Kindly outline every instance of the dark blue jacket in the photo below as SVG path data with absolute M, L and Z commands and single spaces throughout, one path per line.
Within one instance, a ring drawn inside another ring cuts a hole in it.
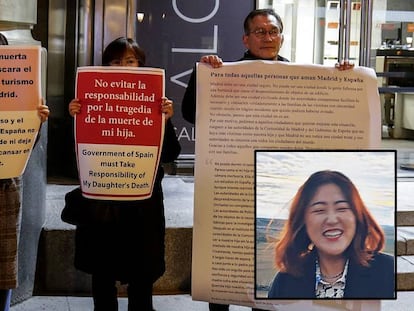
M 349 262 L 344 295 L 344 299 L 395 299 L 395 272 L 394 257 L 378 252 L 370 262 L 370 267 L 364 267 L 352 261 Z M 281 272 L 276 275 L 272 283 L 268 294 L 268 298 L 277 299 L 315 299 L 315 278 L 316 268 L 313 256 L 308 259 L 305 264 L 304 275 L 301 277 L 294 277 L 290 274 Z

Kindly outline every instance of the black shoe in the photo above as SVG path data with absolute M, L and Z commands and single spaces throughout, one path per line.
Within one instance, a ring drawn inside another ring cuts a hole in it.
M 219 304 L 213 303 L 209 303 L 209 310 L 212 311 L 229 311 L 229 305 Z

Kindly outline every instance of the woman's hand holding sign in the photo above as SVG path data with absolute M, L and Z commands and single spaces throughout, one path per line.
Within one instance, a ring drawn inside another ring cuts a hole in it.
M 80 112 L 81 104 L 80 106 L 79 99 L 77 98 L 73 99 L 72 100 L 69 104 L 68 110 L 69 108 L 69 114 L 73 117 Z
M 165 115 L 165 119 L 167 120 L 172 117 L 174 113 L 173 108 L 173 102 L 166 97 L 163 97 L 162 100 L 161 107 L 162 111 Z
M 37 107 L 39 118 L 40 116 L 41 123 L 45 122 L 48 118 L 50 112 L 48 107 L 45 103 L 45 101 L 43 98 L 42 100 L 38 107 Z
M 168 99 L 167 97 L 163 97 L 162 99 L 161 106 L 162 111 L 165 115 L 165 119 L 167 120 L 172 117 L 174 113 L 173 106 L 173 101 Z M 68 108 L 69 112 L 69 113 L 72 117 L 79 113 L 81 108 L 81 103 L 80 105 L 79 99 L 75 98 L 70 103 Z

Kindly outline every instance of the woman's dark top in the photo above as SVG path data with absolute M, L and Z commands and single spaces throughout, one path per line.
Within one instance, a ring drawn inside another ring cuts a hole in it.
M 164 173 L 161 164 L 158 169 L 151 198 L 143 200 L 131 201 L 110 201 L 109 212 L 113 217 L 110 223 L 95 225 L 80 225 L 76 227 L 75 244 L 75 268 L 88 273 L 98 273 L 110 276 L 126 284 L 129 280 L 146 279 L 154 283 L 165 271 L 164 248 L 165 222 L 164 214 L 163 195 L 161 183 Z M 181 149 L 177 139 L 173 125 L 170 120 L 167 120 L 165 130 L 161 158 L 161 163 L 173 162 L 178 156 Z
M 395 272 L 394 257 L 383 253 L 378 253 L 371 259 L 369 267 L 364 267 L 355 262 L 350 259 L 346 281 L 344 295 L 344 299 L 352 299 L 356 298 L 367 299 L 395 299 Z M 304 264 L 304 275 L 301 277 L 295 277 L 287 273 L 277 273 L 272 283 L 268 294 L 268 298 L 275 299 L 315 299 L 315 284 L 316 280 L 315 276 L 316 268 L 314 256 L 310 256 Z

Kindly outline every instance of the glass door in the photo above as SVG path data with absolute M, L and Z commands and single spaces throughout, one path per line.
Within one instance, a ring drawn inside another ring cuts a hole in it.
M 341 11 L 341 2 L 347 1 L 333 0 L 284 0 L 280 1 L 266 0 L 259 0 L 257 3 L 257 8 L 273 8 L 281 17 L 284 23 L 284 42 L 280 54 L 293 62 L 332 65 L 336 63 L 340 54 L 340 33 L 341 17 L 344 17 Z M 348 59 L 358 64 L 359 58 L 361 23 L 361 4 L 360 0 L 353 0 L 350 6 L 349 52 Z
M 382 139 L 388 139 L 387 146 L 400 146 L 403 142 L 404 148 L 412 158 L 409 165 L 414 169 L 414 47 L 413 43 L 414 31 L 414 1 L 398 0 L 353 0 L 349 2 L 344 0 L 259 0 L 255 3 L 257 8 L 273 8 L 281 16 L 284 23 L 284 43 L 279 54 L 293 62 L 305 64 L 309 63 L 331 65 L 342 59 L 341 54 L 358 65 L 372 68 L 376 71 L 380 96 L 382 127 Z M 344 14 L 350 19 L 349 23 L 345 23 Z M 350 42 L 347 46 L 341 46 L 341 42 Z M 345 35 L 344 30 L 340 31 L 342 25 L 347 30 Z
M 382 107 L 383 137 L 387 138 L 406 139 L 414 139 L 414 50 L 412 45 L 412 41 L 414 33 L 414 2 L 410 1 L 397 1 L 373 0 L 372 41 L 371 49 L 372 53 L 372 67 L 376 70 L 378 78 L 378 83 Z

